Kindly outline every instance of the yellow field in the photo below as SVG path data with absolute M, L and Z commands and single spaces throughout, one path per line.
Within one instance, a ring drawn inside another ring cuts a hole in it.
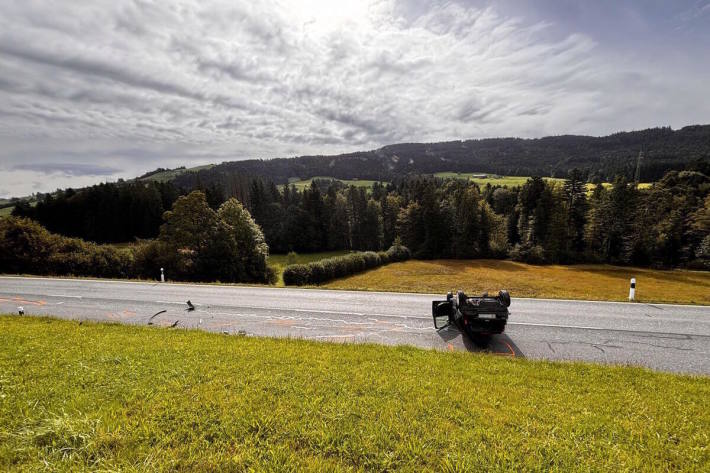
M 330 282 L 325 287 L 336 289 L 412 292 L 444 294 L 448 291 L 461 289 L 472 293 L 508 289 L 513 297 L 526 297 L 595 300 L 623 301 L 628 299 L 629 279 L 634 276 L 637 281 L 636 299 L 645 302 L 685 303 L 710 305 L 710 272 L 677 270 L 668 271 L 606 265 L 537 266 L 503 260 L 434 260 L 426 261 L 413 260 L 392 264 L 364 273 Z

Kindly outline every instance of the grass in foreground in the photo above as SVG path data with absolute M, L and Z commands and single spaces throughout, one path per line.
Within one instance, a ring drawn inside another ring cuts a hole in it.
M 301 254 L 297 254 L 293 262 L 295 264 L 305 264 L 327 258 L 344 255 L 350 253 L 347 251 L 332 251 L 330 252 L 307 253 Z M 278 277 L 276 285 L 279 286 L 284 286 L 283 279 L 283 271 L 289 263 L 287 254 L 273 254 L 269 256 L 268 265 L 274 269 Z
M 710 378 L 655 373 L 644 369 L 564 363 L 536 362 L 477 354 L 428 351 L 413 348 L 341 344 L 226 336 L 200 332 L 3 316 L 0 320 L 0 470 L 244 471 L 355 471 L 360 470 L 499 471 L 678 470 L 707 471 L 710 466 Z
M 526 297 L 621 301 L 628 300 L 629 279 L 634 276 L 637 281 L 636 299 L 640 301 L 649 302 L 684 303 L 710 305 L 710 272 L 674 270 L 669 271 L 606 265 L 560 265 L 538 266 L 504 260 L 412 260 L 385 266 L 363 273 L 327 283 L 325 287 L 338 289 L 433 293 L 444 294 L 448 291 L 461 289 L 472 292 L 495 291 L 499 289 L 508 289 L 513 297 Z

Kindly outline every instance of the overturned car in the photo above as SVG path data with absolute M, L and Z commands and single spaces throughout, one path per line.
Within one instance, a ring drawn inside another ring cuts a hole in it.
M 458 291 L 455 296 L 452 292 L 448 293 L 445 301 L 441 300 L 432 301 L 432 312 L 435 328 L 440 329 L 450 325 L 455 325 L 471 337 L 489 334 L 499 334 L 504 331 L 509 315 L 508 308 L 511 302 L 509 292 L 502 290 L 495 296 L 489 296 L 487 292 L 480 296 L 468 296 L 462 291 Z

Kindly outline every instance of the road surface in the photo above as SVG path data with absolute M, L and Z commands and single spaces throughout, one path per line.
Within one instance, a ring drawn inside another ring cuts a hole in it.
M 710 307 L 635 303 L 617 303 L 513 298 L 509 322 L 505 333 L 491 338 L 487 343 L 472 343 L 455 329 L 434 330 L 431 317 L 431 300 L 443 295 L 404 294 L 305 289 L 133 282 L 42 278 L 0 277 L 0 313 L 15 313 L 21 305 L 27 315 L 51 315 L 68 319 L 113 321 L 140 325 L 171 326 L 177 321 L 177 328 L 199 328 L 212 331 L 263 336 L 287 336 L 320 340 L 410 345 L 436 349 L 484 351 L 503 356 L 556 360 L 582 360 L 606 363 L 640 365 L 663 371 L 710 374 Z M 187 299 L 194 304 L 195 310 L 187 311 Z

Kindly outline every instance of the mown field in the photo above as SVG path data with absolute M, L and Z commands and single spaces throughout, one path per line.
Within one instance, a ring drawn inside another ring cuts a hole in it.
M 332 177 L 324 176 L 314 176 L 314 177 L 307 179 L 302 180 L 298 179 L 289 180 L 289 186 L 294 185 L 297 189 L 302 190 L 310 186 L 312 181 L 315 179 L 332 180 L 336 180 L 341 182 L 347 186 L 354 185 L 352 186 L 360 187 L 371 188 L 376 181 L 372 180 L 364 180 L 354 179 L 350 180 L 346 179 L 337 179 Z
M 305 264 L 327 258 L 344 255 L 349 253 L 349 251 L 333 251 L 329 252 L 308 253 L 300 254 L 296 254 L 291 262 L 287 254 L 275 254 L 269 255 L 268 261 L 268 265 L 273 268 L 277 275 L 278 279 L 276 285 L 279 286 L 283 286 L 283 271 L 288 264 Z
M 239 337 L 191 331 L 74 322 L 3 315 L 0 319 L 3 347 L 0 351 L 0 471 L 326 471 L 707 471 L 710 467 L 710 378 L 657 373 L 638 368 L 532 361 L 480 354 L 429 351 L 412 348 Z
M 149 175 L 139 179 L 144 181 L 148 181 L 167 182 L 182 174 L 189 172 L 197 172 L 204 169 L 209 169 L 215 166 L 214 164 L 209 164 L 183 169 L 176 169 L 168 170 Z
M 530 176 L 499 176 L 490 174 L 485 178 L 472 177 L 475 175 L 485 173 L 467 173 L 445 172 L 434 173 L 434 176 L 444 178 L 451 178 L 466 179 L 474 182 L 483 187 L 487 184 L 512 187 L 521 186 L 526 183 Z M 565 179 L 559 178 L 545 177 L 544 179 L 550 182 L 556 182 L 563 183 Z M 639 183 L 638 187 L 642 189 L 651 187 L 651 183 Z M 596 186 L 593 184 L 587 184 L 587 189 L 591 191 Z M 611 183 L 603 183 L 604 187 L 611 188 Z
M 9 206 L 11 207 L 6 207 L 0 208 L 0 218 L 6 217 L 10 216 L 14 208 L 14 206 Z
M 634 276 L 637 281 L 636 299 L 640 301 L 655 302 L 701 304 L 710 305 L 710 272 L 675 270 L 668 271 L 607 265 L 560 265 L 538 266 L 504 260 L 412 260 L 392 264 L 363 273 L 327 283 L 325 287 L 337 289 L 433 293 L 443 294 L 447 291 L 461 289 L 472 292 L 495 291 L 507 288 L 513 297 L 527 297 L 618 301 L 628 300 L 629 279 Z
M 480 186 L 484 186 L 487 184 L 512 187 L 521 186 L 527 182 L 530 176 L 497 176 L 489 174 L 487 178 L 481 178 L 473 177 L 476 173 L 439 172 L 433 175 L 441 178 L 450 178 L 467 179 L 476 183 Z M 309 179 L 299 180 L 294 180 L 289 183 L 294 185 L 300 190 L 310 186 L 312 179 L 328 179 L 337 180 L 347 185 L 353 185 L 359 187 L 371 188 L 376 181 L 372 180 L 351 180 L 337 179 L 326 176 L 317 176 Z M 544 179 L 551 182 L 564 182 L 564 179 L 558 178 L 545 177 Z M 639 183 L 639 188 L 648 188 L 653 184 L 649 183 Z M 596 186 L 593 184 L 586 184 L 590 192 Z M 602 183 L 607 188 L 611 187 L 611 183 Z

